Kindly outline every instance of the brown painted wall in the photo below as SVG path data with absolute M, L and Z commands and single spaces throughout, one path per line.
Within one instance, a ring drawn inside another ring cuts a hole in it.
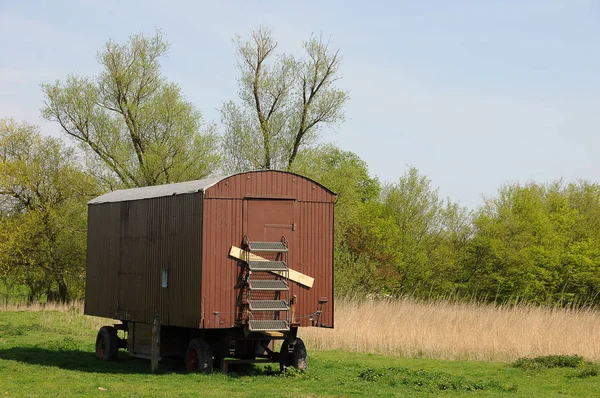
M 252 172 L 233 176 L 221 181 L 206 191 L 205 195 L 204 210 L 205 220 L 203 245 L 205 249 L 203 260 L 203 279 L 205 283 L 203 294 L 204 306 L 204 327 L 209 328 L 230 327 L 235 325 L 239 307 L 236 300 L 240 295 L 238 280 L 240 269 L 239 262 L 227 255 L 232 245 L 240 246 L 248 229 L 254 229 L 243 225 L 248 216 L 244 214 L 248 207 L 244 203 L 245 199 L 253 199 L 257 198 L 294 200 L 294 210 L 295 230 L 285 232 L 289 242 L 288 264 L 290 268 L 315 278 L 313 289 L 308 289 L 294 282 L 290 283 L 290 297 L 294 294 L 298 296 L 296 315 L 302 326 L 308 326 L 310 322 L 308 316 L 318 310 L 318 300 L 326 297 L 329 301 L 324 307 L 321 323 L 333 327 L 333 212 L 335 196 L 321 186 L 305 178 L 289 173 L 274 171 Z M 249 240 L 262 240 L 253 238 L 249 236 Z
M 238 303 L 240 291 L 237 287 L 240 267 L 237 261 L 227 256 L 232 245 L 240 247 L 242 240 L 241 218 L 242 214 L 242 199 L 205 199 L 204 206 L 204 215 L 203 244 L 205 248 L 202 259 L 203 269 L 202 279 L 204 283 L 202 295 L 204 313 L 203 314 L 205 328 L 226 328 L 235 326 L 235 321 L 239 307 Z
M 86 289 L 84 310 L 85 314 L 115 318 L 118 296 L 118 275 L 120 258 L 119 215 L 120 203 L 107 203 L 100 206 L 88 206 L 87 262 L 86 273 Z
M 239 174 L 232 176 L 221 181 L 207 190 L 205 194 L 206 199 L 222 198 L 237 199 L 241 199 L 245 197 L 280 197 L 293 198 L 298 201 L 309 202 L 324 202 L 333 203 L 335 200 L 335 196 L 322 186 L 306 178 L 290 173 L 275 171 L 259 171 Z
M 292 294 L 298 294 L 298 306 L 295 316 L 304 318 L 298 319 L 303 327 L 310 325 L 308 315 L 314 313 L 318 308 L 318 300 L 325 297 L 329 302 L 323 306 L 323 312 L 320 320 L 322 324 L 332 327 L 334 323 L 333 316 L 333 225 L 334 207 L 332 203 L 299 202 L 298 225 L 299 237 L 295 240 L 298 247 L 294 261 L 290 264 L 290 268 L 315 278 L 314 286 L 310 289 L 291 282 Z
M 202 246 L 202 193 L 191 194 L 123 202 L 95 204 L 88 207 L 88 243 L 85 314 L 142 322 L 152 322 L 155 315 L 159 315 L 163 324 L 193 327 L 198 327 L 200 322 L 201 268 Z M 167 268 L 168 283 L 166 288 L 161 287 L 162 268 Z

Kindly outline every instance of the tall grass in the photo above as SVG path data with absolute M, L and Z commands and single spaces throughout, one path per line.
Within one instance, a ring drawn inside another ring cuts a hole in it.
M 83 313 L 83 308 L 84 304 L 83 300 L 73 301 L 67 304 L 56 302 L 35 302 L 30 304 L 25 300 L 19 300 L 17 301 L 13 300 L 0 303 L 0 311 L 48 311 L 71 312 Z
M 508 361 L 523 357 L 558 354 L 578 354 L 590 360 L 600 360 L 600 311 L 593 309 L 577 309 L 549 308 L 527 305 L 506 306 L 442 301 L 432 302 L 421 302 L 406 298 L 397 300 L 371 301 L 338 301 L 335 310 L 335 329 L 302 328 L 301 336 L 309 347 L 327 350 L 333 349 L 356 352 L 396 355 L 412 357 L 493 361 Z
M 423 302 L 406 298 L 395 300 L 369 301 L 338 300 L 335 309 L 335 329 L 313 328 L 301 328 L 300 335 L 310 350 L 340 350 L 354 352 L 429 358 L 495 361 L 510 361 L 518 358 L 560 354 L 576 354 L 595 361 L 600 361 L 600 311 L 593 309 L 578 309 L 550 308 L 527 305 L 498 305 L 459 303 L 445 301 Z M 41 311 L 42 323 L 50 327 L 59 317 L 61 325 L 69 326 L 75 332 L 94 334 L 103 325 L 111 324 L 113 320 L 84 316 L 82 301 L 66 305 L 56 304 L 8 305 L 0 306 L 0 311 L 28 310 Z
M 72 334 L 81 335 L 95 334 L 101 326 L 114 324 L 114 320 L 98 317 L 87 316 L 83 315 L 84 301 L 74 301 L 68 304 L 58 303 L 58 302 L 25 304 L 20 302 L 12 304 L 0 304 L 0 325 L 1 323 L 1 311 L 19 311 L 40 312 L 39 324 L 47 328 L 52 329 L 61 328 L 67 330 Z

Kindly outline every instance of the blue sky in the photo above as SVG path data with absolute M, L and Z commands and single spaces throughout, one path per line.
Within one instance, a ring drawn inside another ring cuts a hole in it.
M 368 163 L 371 173 L 385 182 L 395 182 L 412 164 L 439 186 L 439 193 L 472 208 L 482 203 L 482 195 L 493 195 L 501 184 L 515 182 L 585 179 L 600 182 L 600 50 L 600 2 L 594 1 L 399 1 L 394 2 L 334 1 L 242 1 L 238 2 L 126 1 L 96 0 L 41 2 L 0 0 L 0 117 L 11 117 L 40 125 L 47 134 L 60 135 L 59 126 L 39 118 L 43 100 L 39 84 L 65 78 L 66 74 L 93 75 L 100 71 L 95 55 L 109 38 L 122 43 L 134 33 L 153 34 L 156 27 L 161 29 L 172 46 L 163 64 L 164 75 L 180 85 L 185 96 L 201 110 L 208 121 L 218 122 L 221 103 L 237 97 L 234 34 L 245 35 L 261 24 L 270 25 L 282 51 L 301 55 L 301 43 L 313 33 L 325 35 L 343 56 L 340 85 L 350 91 L 352 97 L 346 108 L 346 122 L 337 128 L 323 131 L 322 142 L 336 142 L 341 148 L 355 152 Z

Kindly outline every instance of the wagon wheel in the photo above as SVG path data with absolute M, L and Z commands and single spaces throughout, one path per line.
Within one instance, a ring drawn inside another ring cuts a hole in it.
M 307 357 L 307 353 L 305 345 L 302 339 L 298 338 L 293 341 L 289 340 L 284 340 L 281 347 L 280 354 L 281 352 L 280 366 L 280 370 L 283 371 L 288 367 L 294 367 L 300 370 L 306 370 L 308 367 Z M 291 343 L 293 343 L 293 348 L 290 352 L 289 348 Z
M 117 331 L 114 327 L 110 326 L 102 326 L 97 334 L 95 350 L 97 358 L 107 361 L 117 360 L 118 355 L 119 343 L 119 339 L 117 335 Z
M 196 338 L 191 340 L 188 346 L 185 359 L 186 363 L 186 369 L 190 372 L 194 372 L 209 373 L 213 371 L 213 363 L 212 350 L 206 341 L 200 338 Z

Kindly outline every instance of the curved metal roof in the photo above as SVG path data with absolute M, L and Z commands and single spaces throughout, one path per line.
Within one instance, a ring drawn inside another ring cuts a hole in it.
M 199 192 L 205 190 L 223 179 L 223 177 L 215 177 L 206 179 L 169 184 L 126 189 L 113 191 L 90 200 L 87 204 L 93 204 L 128 201 L 185 194 Z
M 198 180 L 176 183 L 119 190 L 113 191 L 97 197 L 89 201 L 88 204 L 94 204 L 118 202 L 129 201 L 186 194 L 196 193 L 201 191 L 205 191 L 219 182 L 236 175 L 241 174 L 261 172 L 277 172 L 293 174 L 311 181 L 334 195 L 335 193 L 316 181 L 298 174 L 276 170 L 257 170 L 229 175 Z

